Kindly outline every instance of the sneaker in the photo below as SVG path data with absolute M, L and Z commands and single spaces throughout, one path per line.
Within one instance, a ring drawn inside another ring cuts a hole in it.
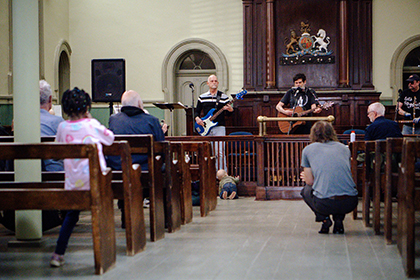
M 222 197 L 225 201 L 227 198 L 227 191 L 224 191 L 222 195 Z
M 62 266 L 65 262 L 64 261 L 64 255 L 59 255 L 55 253 L 54 252 L 51 258 L 50 263 L 51 267 L 58 267 Z
M 145 198 L 143 201 L 143 208 L 149 208 L 150 204 L 150 201 L 149 200 Z
M 332 225 L 332 222 L 328 216 L 322 223 L 322 226 L 319 232 L 321 234 L 327 234 L 329 233 L 329 229 Z

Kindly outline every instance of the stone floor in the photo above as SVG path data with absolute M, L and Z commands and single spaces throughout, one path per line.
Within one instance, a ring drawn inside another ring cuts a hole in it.
M 321 224 L 314 222 L 314 216 L 303 201 L 256 201 L 252 198 L 241 198 L 233 201 L 218 201 L 217 209 L 204 218 L 200 217 L 198 207 L 194 207 L 194 217 L 193 222 L 182 227 L 180 231 L 166 235 L 164 239 L 153 243 L 148 239 L 145 251 L 133 257 L 126 257 L 125 252 L 125 233 L 120 227 L 119 216 L 116 216 L 117 232 L 117 266 L 102 276 L 94 276 L 94 264 L 88 213 L 83 215 L 72 236 L 65 258 L 66 262 L 64 266 L 59 268 L 49 268 L 49 259 L 54 249 L 59 228 L 53 229 L 44 234 L 45 245 L 40 248 L 8 248 L 7 242 L 14 239 L 13 233 L 0 226 L 0 279 L 65 279 L 69 278 L 82 279 L 230 279 L 405 279 L 405 275 L 396 245 L 385 245 L 383 235 L 375 236 L 371 228 L 366 228 L 360 219 L 354 220 L 348 215 L 344 221 L 345 235 L 330 234 L 326 235 L 317 234 Z

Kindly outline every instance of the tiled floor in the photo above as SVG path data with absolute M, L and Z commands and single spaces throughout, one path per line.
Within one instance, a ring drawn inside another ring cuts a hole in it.
M 180 231 L 170 234 L 166 234 L 165 239 L 152 243 L 149 239 L 145 251 L 133 257 L 125 256 L 125 236 L 123 230 L 117 228 L 117 266 L 100 277 L 94 275 L 93 256 L 89 227 L 89 217 L 83 216 L 72 237 L 65 257 L 66 263 L 62 268 L 49 268 L 49 259 L 54 249 L 58 229 L 51 230 L 45 234 L 45 246 L 39 249 L 19 249 L 7 248 L 7 241 L 14 237 L 5 228 L 0 228 L 0 279 L 42 279 L 46 278 L 59 279 L 200 279 L 406 279 L 396 245 L 385 245 L 383 235 L 375 236 L 371 228 L 366 228 L 360 219 L 355 221 L 348 215 L 345 220 L 345 235 L 325 235 L 317 234 L 321 224 L 314 222 L 314 216 L 303 201 L 256 201 L 252 198 L 241 198 L 233 201 L 218 201 L 217 209 L 204 219 L 199 216 L 199 208 L 195 209 L 193 222 L 182 227 Z M 117 216 L 117 226 L 121 225 Z

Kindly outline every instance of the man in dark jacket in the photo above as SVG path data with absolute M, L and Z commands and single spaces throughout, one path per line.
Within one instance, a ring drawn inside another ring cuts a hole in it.
M 122 107 L 121 112 L 111 116 L 109 120 L 109 128 L 115 135 L 134 134 L 152 134 L 155 141 L 163 141 L 165 137 L 162 128 L 158 119 L 144 111 L 143 104 L 139 94 L 134 91 L 130 90 L 123 93 L 121 100 Z M 132 155 L 132 161 L 141 165 L 142 170 L 148 170 L 148 160 L 147 155 L 140 155 Z M 107 162 L 108 166 L 116 170 L 121 170 L 121 158 L 118 156 L 107 156 Z M 122 212 L 122 227 L 125 228 L 124 213 L 124 207 L 123 200 L 119 200 L 118 205 Z
M 367 114 L 372 124 L 367 127 L 365 135 L 365 140 L 374 140 L 385 139 L 389 137 L 403 137 L 401 133 L 400 129 L 398 125 L 395 121 L 389 120 L 384 117 L 385 113 L 385 106 L 378 102 L 370 104 L 367 110 Z

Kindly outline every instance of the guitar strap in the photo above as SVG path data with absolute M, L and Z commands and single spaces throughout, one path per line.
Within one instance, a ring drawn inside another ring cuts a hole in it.
M 219 91 L 217 93 L 216 103 L 215 104 L 215 108 L 217 109 L 219 103 L 221 98 L 222 93 L 223 92 Z

